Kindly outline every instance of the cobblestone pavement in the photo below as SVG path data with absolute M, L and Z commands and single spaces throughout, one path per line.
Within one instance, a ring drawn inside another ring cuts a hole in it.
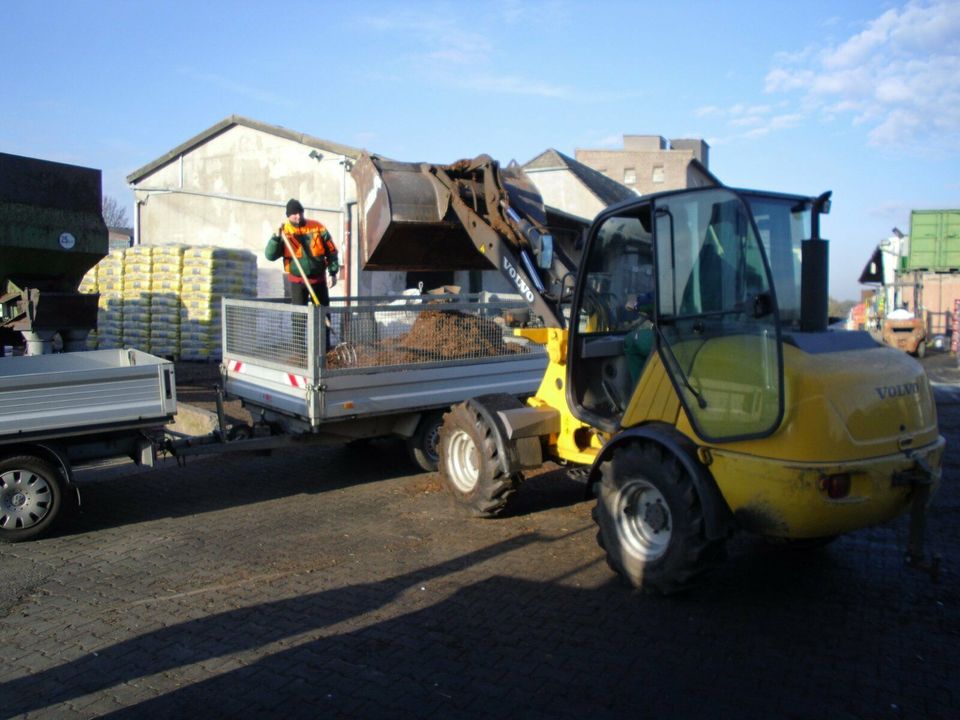
M 960 584 L 957 580 L 960 401 L 950 392 L 938 394 L 941 429 L 949 441 L 945 481 L 928 518 L 931 544 L 943 557 L 940 581 L 903 566 L 906 521 L 847 535 L 819 552 L 791 553 L 743 535 L 730 542 L 728 561 L 706 585 L 691 595 L 666 599 L 635 594 L 618 584 L 602 559 L 582 487 L 556 469 L 527 481 L 510 516 L 492 521 L 462 519 L 453 511 L 435 476 L 413 473 L 397 444 L 383 441 L 360 448 L 295 449 L 271 456 L 227 456 L 125 477 L 94 475 L 83 482 L 84 511 L 52 538 L 0 548 L 0 716 L 49 718 L 130 717 L 453 718 L 537 717 L 554 718 L 960 718 Z

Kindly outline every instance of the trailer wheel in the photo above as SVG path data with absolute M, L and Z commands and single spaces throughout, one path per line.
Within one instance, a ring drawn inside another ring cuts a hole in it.
M 439 454 L 438 448 L 440 427 L 443 423 L 443 412 L 432 412 L 423 414 L 418 424 L 416 432 L 406 442 L 407 450 L 412 462 L 426 472 L 434 472 L 438 470 Z
M 480 517 L 492 517 L 502 513 L 509 499 L 515 492 L 522 478 L 521 473 L 507 474 L 500 465 L 494 431 L 479 412 L 466 402 L 454 407 L 445 417 L 439 433 L 439 466 L 447 488 L 456 503 L 470 515 Z
M 12 542 L 27 540 L 38 536 L 47 531 L 56 520 L 64 504 L 64 483 L 58 470 L 47 462 L 37 457 L 28 455 L 8 458 L 0 461 L 0 539 Z
M 647 592 L 670 594 L 690 588 L 723 559 L 724 540 L 708 540 L 705 535 L 705 525 L 699 498 L 690 476 L 676 457 L 653 442 L 626 446 L 616 450 L 611 459 L 603 463 L 593 516 L 598 526 L 597 542 L 605 549 L 608 563 L 629 585 Z

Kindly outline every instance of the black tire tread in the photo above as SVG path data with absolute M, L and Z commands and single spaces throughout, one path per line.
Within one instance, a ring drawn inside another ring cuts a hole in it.
M 453 407 L 450 412 L 445 414 L 439 442 L 439 468 L 445 479 L 445 484 L 457 505 L 468 514 L 475 517 L 494 517 L 502 514 L 509 500 L 515 493 L 523 477 L 518 473 L 508 474 L 502 470 L 496 441 L 490 428 L 481 413 L 470 405 L 469 401 Z M 465 494 L 448 479 L 444 470 L 447 460 L 447 442 L 450 435 L 456 428 L 471 434 L 480 454 L 480 478 L 473 492 Z
M 604 549 L 608 565 L 627 583 L 646 593 L 669 595 L 688 590 L 699 582 L 724 559 L 725 541 L 707 539 L 705 532 L 705 523 L 699 496 L 691 478 L 677 458 L 662 447 L 652 442 L 644 442 L 622 447 L 614 451 L 612 458 L 601 465 L 601 483 L 613 483 L 617 477 L 631 477 L 641 472 L 651 482 L 655 479 L 670 486 L 667 490 L 680 499 L 681 507 L 671 509 L 675 524 L 683 517 L 685 543 L 679 547 L 668 548 L 666 555 L 644 567 L 640 584 L 634 581 L 629 571 L 620 565 L 617 558 L 621 556 L 616 546 L 608 546 L 600 488 L 592 516 L 598 527 L 597 537 L 599 546 Z M 611 543 L 617 543 L 615 531 L 611 531 Z

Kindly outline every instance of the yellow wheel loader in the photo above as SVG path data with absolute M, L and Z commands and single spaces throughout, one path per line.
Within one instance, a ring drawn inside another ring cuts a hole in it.
M 499 269 L 543 322 L 513 331 L 546 346 L 550 361 L 539 391 L 524 404 L 509 395 L 477 396 L 447 414 L 439 436 L 440 470 L 453 497 L 470 515 L 493 516 L 503 512 L 527 471 L 550 461 L 585 469 L 596 503 L 593 513 L 609 565 L 635 588 L 666 594 L 688 589 L 723 559 L 725 539 L 739 529 L 787 542 L 820 545 L 843 533 L 884 522 L 911 510 L 908 557 L 922 564 L 925 509 L 939 483 L 944 440 L 939 434 L 931 389 L 922 367 L 911 357 L 876 343 L 867 333 L 827 330 L 827 242 L 820 237 L 820 216 L 829 210 L 830 192 L 817 197 L 711 187 L 641 196 L 605 209 L 588 227 L 578 229 L 568 216 L 544 207 L 534 187 L 517 166 L 502 168 L 487 156 L 448 165 L 400 163 L 364 155 L 353 170 L 360 200 L 361 250 L 366 269 Z

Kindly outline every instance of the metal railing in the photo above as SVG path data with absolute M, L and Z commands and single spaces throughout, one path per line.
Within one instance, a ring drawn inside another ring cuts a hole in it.
M 514 315 L 522 318 L 528 306 L 518 301 L 482 302 L 485 298 L 479 295 L 393 296 L 332 299 L 329 307 L 295 306 L 283 300 L 253 300 L 223 299 L 223 356 L 283 368 L 297 369 L 310 376 L 325 373 L 349 372 L 356 369 L 439 365 L 543 354 L 545 348 L 513 336 L 511 324 Z

